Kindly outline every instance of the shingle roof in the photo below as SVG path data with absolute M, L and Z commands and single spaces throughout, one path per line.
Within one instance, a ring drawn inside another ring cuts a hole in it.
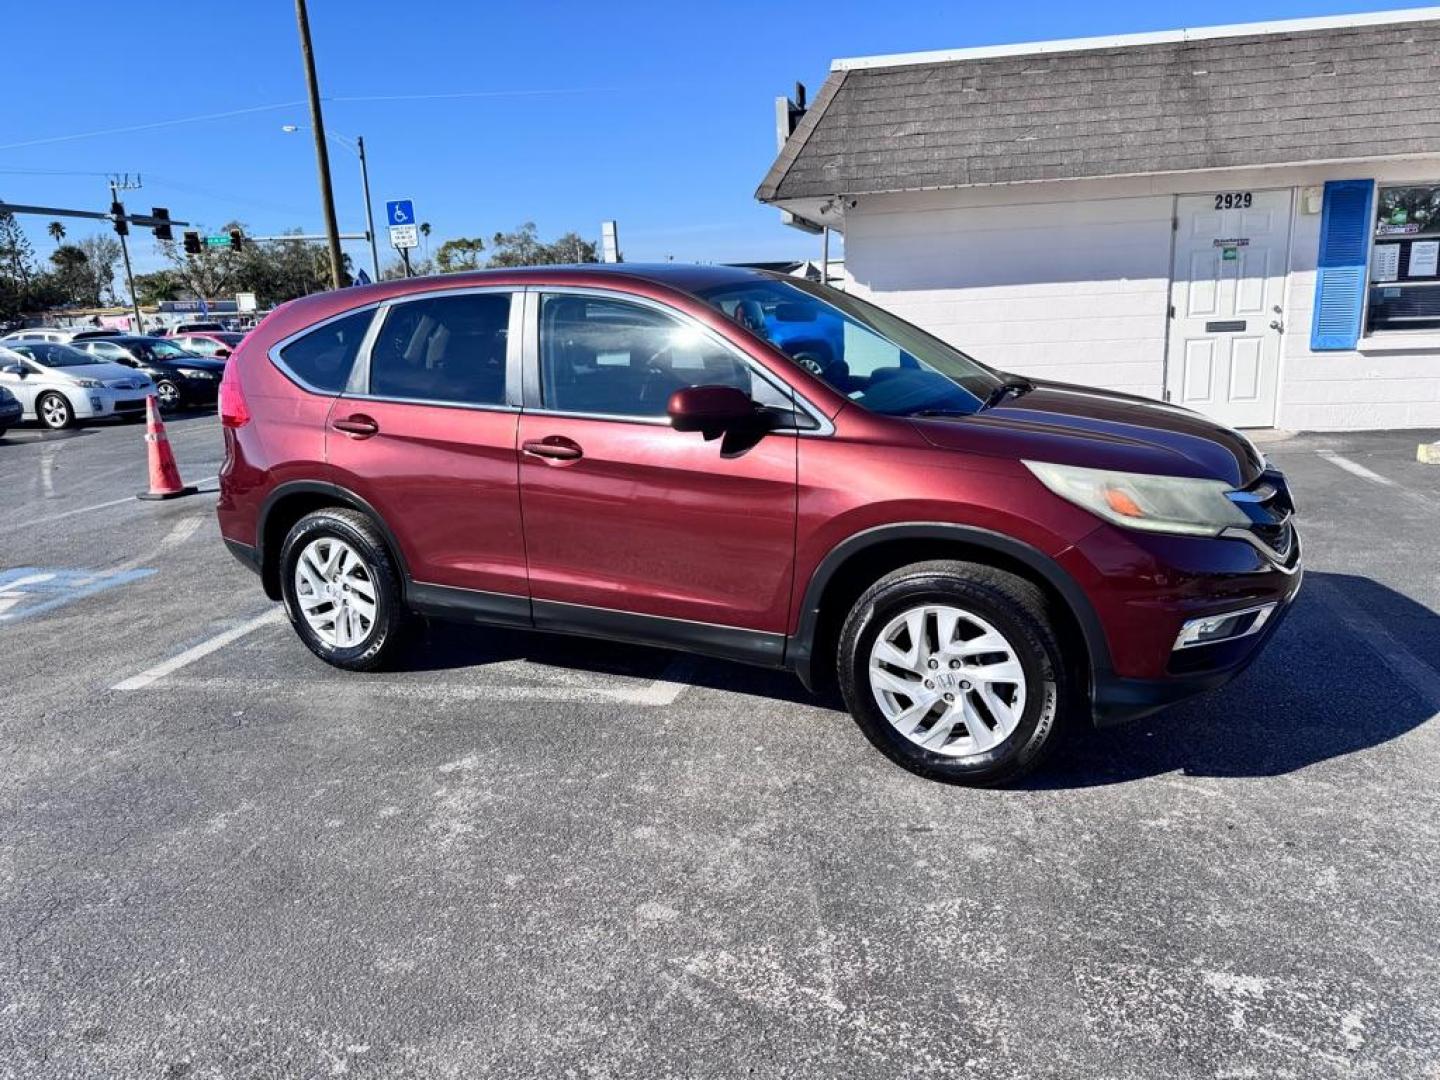
M 756 193 L 763 201 L 1044 180 L 1083 178 L 1440 152 L 1440 20 L 1426 20 L 974 58 L 850 67 L 833 71 Z

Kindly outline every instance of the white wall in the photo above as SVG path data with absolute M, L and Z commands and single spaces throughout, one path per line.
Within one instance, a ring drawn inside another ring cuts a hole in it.
M 1356 353 L 1311 353 L 1309 345 L 1320 215 L 1307 212 L 1300 192 L 1330 179 L 1372 178 L 1382 183 L 1440 181 L 1440 159 L 1400 163 L 1356 163 L 1036 184 L 861 197 L 845 209 L 846 261 L 854 292 L 866 295 L 998 368 L 1158 397 L 1162 396 L 1171 252 L 1171 218 L 1174 195 L 1233 189 L 1293 188 L 1295 193 L 1277 424 L 1295 430 L 1340 430 L 1391 427 L 1440 427 L 1440 336 L 1365 339 Z
M 1032 376 L 1079 382 L 1154 396 L 1160 396 L 1169 275 L 1171 202 L 1169 197 L 1073 199 L 1047 189 L 1048 200 L 1018 204 L 993 201 L 1004 189 L 982 189 L 953 195 L 948 206 L 935 200 L 865 199 L 846 213 L 846 256 L 852 291 L 869 297 L 996 367 Z

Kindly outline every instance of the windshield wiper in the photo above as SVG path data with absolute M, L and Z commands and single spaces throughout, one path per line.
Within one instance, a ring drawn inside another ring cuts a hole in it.
M 1022 376 L 1006 375 L 1000 384 L 992 390 L 981 406 L 982 410 L 992 408 L 1012 394 L 1018 397 L 1035 389 L 1034 384 Z

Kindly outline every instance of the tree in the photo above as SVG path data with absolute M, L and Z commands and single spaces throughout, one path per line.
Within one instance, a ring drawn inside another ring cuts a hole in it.
M 82 239 L 76 246 L 85 254 L 93 281 L 93 307 L 103 302 L 107 292 L 112 303 L 117 299 L 114 284 L 116 266 L 122 256 L 119 240 L 109 234 L 99 233 Z
M 171 301 L 181 299 L 184 286 L 178 274 L 174 270 L 163 269 L 147 274 L 135 275 L 133 279 L 138 303 L 144 306 L 151 306 L 163 301 Z
M 53 285 L 63 298 L 62 303 L 85 307 L 98 307 L 100 303 L 96 280 L 86 252 L 76 245 L 63 243 L 49 256 L 54 268 L 49 276 Z
M 433 229 L 429 222 L 422 222 L 419 227 L 420 234 L 424 238 L 426 258 L 428 261 L 429 255 L 429 238 Z
M 57 244 L 65 239 L 66 231 L 64 224 L 57 220 L 52 220 L 47 227 L 47 231 L 51 238 L 57 242 Z
M 0 273 L 21 284 L 28 282 L 35 273 L 33 248 L 11 211 L 0 212 Z
M 403 280 L 406 276 L 405 269 L 403 263 L 397 259 L 382 266 L 380 280 L 385 281 Z M 429 258 L 411 262 L 411 276 L 426 276 L 435 274 L 439 272 L 434 263 Z
M 479 238 L 456 238 L 444 242 L 435 253 L 435 264 L 440 273 L 450 273 L 475 270 L 481 267 L 480 255 L 485 249 L 485 242 Z
M 586 241 L 573 232 L 565 234 L 553 243 L 546 244 L 538 240 L 535 223 L 527 222 L 511 233 L 496 233 L 492 240 L 493 253 L 488 262 L 489 267 L 510 267 L 586 263 L 598 262 L 597 247 L 593 242 Z
M 173 241 L 159 241 L 158 246 L 182 284 L 185 291 L 195 298 L 202 299 L 217 297 L 225 293 L 236 273 L 239 260 L 237 252 L 233 248 L 204 246 L 198 254 L 188 255 Z M 222 233 L 241 226 L 232 222 L 222 227 Z

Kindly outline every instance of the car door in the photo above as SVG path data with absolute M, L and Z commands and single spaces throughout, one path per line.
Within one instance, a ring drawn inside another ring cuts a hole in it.
M 7 367 L 19 367 L 25 370 L 23 374 L 0 370 L 0 385 L 4 385 L 20 403 L 25 417 L 32 419 L 36 416 L 35 404 L 43 379 L 40 369 L 24 355 L 20 349 L 7 349 L 0 352 L 0 369 Z
M 664 643 L 750 659 L 778 660 L 783 650 L 794 553 L 797 444 L 796 430 L 777 430 L 740 442 L 675 431 L 665 410 L 672 391 L 688 385 L 732 384 L 750 392 L 757 402 L 793 419 L 793 397 L 712 331 L 674 309 L 636 297 L 581 290 L 536 290 L 527 294 L 526 398 L 519 426 L 521 499 L 535 625 Z
M 403 298 L 381 306 L 347 386 L 330 408 L 325 451 L 336 482 L 366 500 L 390 529 L 414 584 L 407 593 L 414 607 L 449 605 L 529 625 L 529 607 L 517 481 L 516 438 L 519 397 L 519 335 L 510 329 L 520 316 L 520 304 L 510 289 L 472 289 Z

